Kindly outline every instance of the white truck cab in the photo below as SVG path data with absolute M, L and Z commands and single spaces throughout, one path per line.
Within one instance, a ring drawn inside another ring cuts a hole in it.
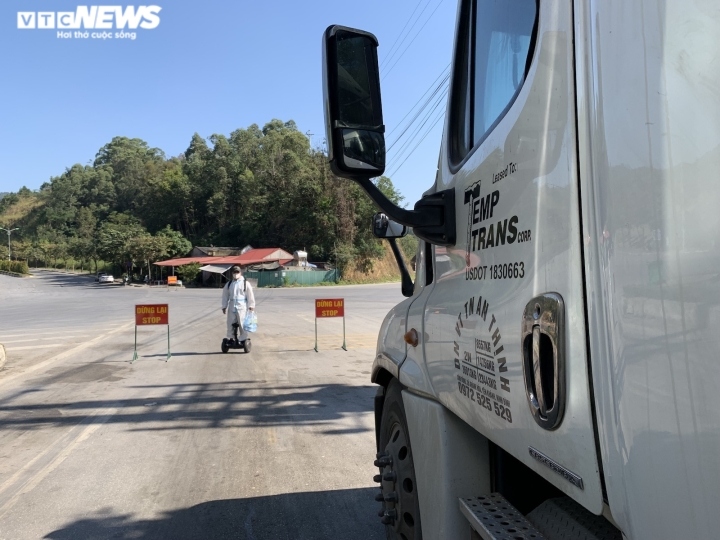
M 625 538 L 629 539 L 718 538 L 720 527 L 720 410 L 714 400 L 720 380 L 720 10 L 714 1 L 460 0 L 458 12 L 451 83 L 436 182 L 412 210 L 399 209 L 386 200 L 370 180 L 384 171 L 385 151 L 375 37 L 340 25 L 327 28 L 323 47 L 327 137 L 331 167 L 336 174 L 357 181 L 391 220 L 409 227 L 420 238 L 414 283 L 403 273 L 404 300 L 387 315 L 380 332 L 372 378 L 380 387 L 375 401 L 381 512 L 389 538 L 415 539 L 494 538 Z M 375 234 L 392 239 L 400 233 L 386 224 Z

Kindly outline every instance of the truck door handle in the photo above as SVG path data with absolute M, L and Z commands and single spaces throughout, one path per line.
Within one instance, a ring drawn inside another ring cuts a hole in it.
M 566 399 L 565 362 L 564 301 L 558 293 L 546 293 L 532 299 L 526 306 L 523 315 L 522 328 L 523 374 L 528 402 L 534 420 L 545 429 L 552 430 L 559 426 L 563 418 Z
M 543 391 L 540 352 L 540 345 L 541 335 L 539 325 L 534 325 L 532 329 L 532 360 L 534 384 L 534 391 L 537 405 L 541 417 L 547 417 L 547 409 Z

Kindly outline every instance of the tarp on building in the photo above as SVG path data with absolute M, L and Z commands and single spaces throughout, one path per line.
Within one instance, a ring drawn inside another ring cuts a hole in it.
M 212 273 L 223 274 L 230 268 L 234 265 L 230 264 L 220 264 L 222 265 L 214 264 L 209 264 L 211 265 L 206 265 L 200 268 L 199 270 Z
M 247 270 L 253 271 L 268 270 L 277 270 L 282 266 L 277 262 L 269 262 L 267 263 L 253 264 L 247 267 Z

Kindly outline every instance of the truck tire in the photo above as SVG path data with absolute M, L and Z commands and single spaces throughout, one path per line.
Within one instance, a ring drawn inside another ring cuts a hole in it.
M 379 514 L 386 527 L 386 536 L 388 540 L 422 540 L 419 506 L 413 459 L 404 407 L 401 393 L 402 387 L 397 380 L 392 380 L 388 386 L 383 409 L 379 437 L 379 452 L 376 464 L 382 470 L 376 479 L 380 480 L 381 494 L 377 498 L 382 501 L 383 506 Z

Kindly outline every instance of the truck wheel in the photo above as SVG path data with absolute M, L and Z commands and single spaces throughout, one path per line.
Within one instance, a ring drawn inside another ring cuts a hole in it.
M 386 527 L 387 540 L 422 540 L 417 489 L 413 460 L 401 391 L 402 386 L 394 379 L 388 387 L 383 408 L 379 438 L 379 449 L 378 458 L 375 464 L 382 470 L 375 480 L 381 483 L 381 494 L 376 498 L 382 501 L 382 508 L 379 514 Z

